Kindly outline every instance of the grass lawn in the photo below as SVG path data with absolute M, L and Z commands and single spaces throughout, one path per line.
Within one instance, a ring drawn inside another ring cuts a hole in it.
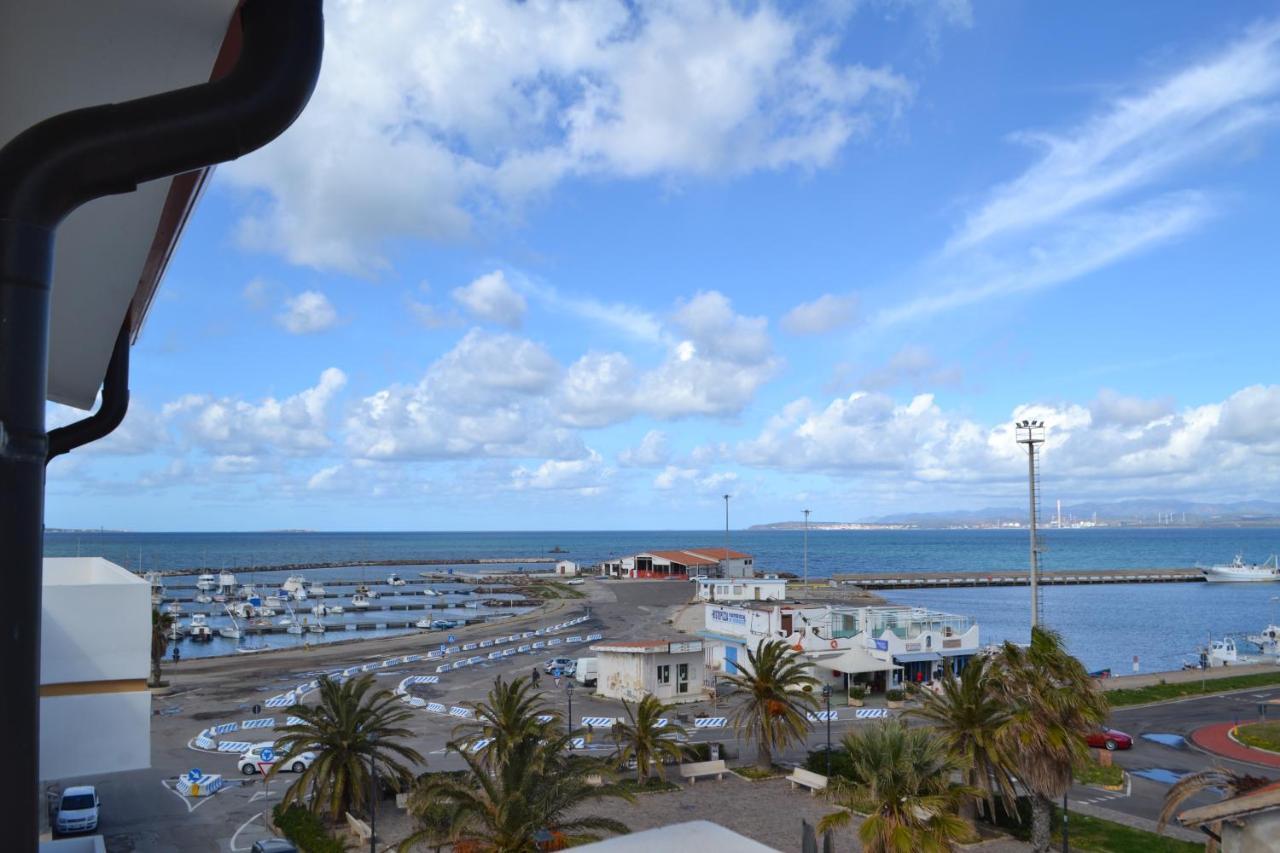
M 1103 766 L 1091 761 L 1076 769 L 1075 778 L 1078 783 L 1085 784 L 1109 786 L 1121 786 L 1124 780 L 1122 767 L 1116 766 Z
M 1252 747 L 1275 752 L 1280 752 L 1280 721 L 1268 721 L 1240 725 L 1235 732 L 1235 737 L 1240 741 Z
M 620 780 L 616 783 L 618 787 L 632 794 L 643 793 L 655 793 L 675 791 L 681 790 L 680 786 L 670 781 L 651 776 L 642 785 L 633 776 Z
M 1198 842 L 1189 842 L 1160 835 L 1116 823 L 1071 812 L 1069 823 L 1069 843 L 1072 850 L 1099 853 L 1202 853 L 1205 844 Z M 1005 823 L 1003 828 L 1015 837 L 1026 842 L 1030 836 L 1029 820 L 1025 819 L 1022 823 Z M 1061 810 L 1055 809 L 1053 817 L 1052 849 L 1062 849 Z
M 1175 684 L 1160 684 L 1139 688 L 1129 688 L 1106 691 L 1104 694 L 1112 707 L 1121 707 L 1182 698 L 1189 696 L 1212 694 L 1238 689 L 1259 687 L 1280 684 L 1280 673 L 1260 673 L 1249 675 L 1212 679 Z
M 773 778 L 783 776 L 784 772 L 781 768 L 773 767 L 767 770 L 763 770 L 753 765 L 732 768 L 733 772 L 748 779 L 755 780 L 759 780 Z

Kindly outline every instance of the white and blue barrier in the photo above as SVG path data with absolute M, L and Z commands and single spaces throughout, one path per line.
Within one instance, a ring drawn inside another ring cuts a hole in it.
M 838 720 L 837 711 L 818 711 L 816 712 L 806 712 L 807 719 L 811 722 L 822 722 Z
M 727 718 L 723 717 L 706 717 L 702 718 L 696 718 L 694 721 L 695 728 L 703 729 L 704 728 L 724 728 L 727 724 Z
M 585 737 L 575 737 L 569 740 L 569 749 L 586 749 L 586 741 Z
M 554 638 L 546 641 L 546 646 L 551 647 L 560 645 L 564 641 L 560 638 Z
M 548 714 L 537 715 L 537 722 L 545 724 L 550 722 L 554 719 L 554 715 Z
M 580 718 L 580 726 L 584 727 L 588 726 L 595 727 L 611 727 L 616 723 L 616 718 L 603 716 L 585 716 Z
M 489 648 L 495 645 L 495 641 L 491 639 L 489 640 L 483 640 L 478 643 L 479 648 Z
M 180 775 L 175 787 L 179 794 L 185 797 L 197 797 L 210 796 L 225 786 L 220 774 L 202 774 L 199 769 L 194 768 L 187 773 Z
M 230 722 L 216 725 L 210 729 L 210 733 L 214 735 L 220 735 L 238 730 L 239 724 L 236 722 Z
M 449 707 L 449 715 L 461 718 L 472 718 L 472 713 L 471 709 L 457 706 Z
M 491 739 L 483 738 L 471 743 L 468 748 L 473 753 L 478 752 L 488 746 L 492 741 Z
M 299 717 L 293 716 L 287 717 L 286 726 L 296 726 L 305 725 L 306 721 Z
M 209 737 L 205 731 L 202 731 L 194 740 L 195 746 L 201 749 L 208 750 L 216 750 L 216 743 Z
M 217 751 L 225 753 L 242 753 L 248 751 L 252 745 L 252 742 L 230 741 L 222 741 L 217 746 Z
M 585 639 L 586 642 L 592 642 L 597 641 L 603 639 L 603 633 L 593 633 L 587 635 Z
M 263 718 L 246 720 L 241 722 L 241 730 L 260 728 L 272 728 L 276 725 L 274 718 Z
M 271 697 L 264 703 L 265 707 L 272 708 L 288 707 L 296 703 L 296 699 L 294 693 L 287 693 Z
M 428 702 L 425 709 L 430 712 L 443 714 L 446 713 L 446 708 L 442 703 L 434 702 Z
M 891 716 L 888 709 L 878 708 L 860 708 L 855 710 L 855 719 L 874 719 L 887 718 Z

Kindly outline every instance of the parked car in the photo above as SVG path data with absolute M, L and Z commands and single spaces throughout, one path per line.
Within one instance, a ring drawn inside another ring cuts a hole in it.
M 269 838 L 256 841 L 251 848 L 250 853 L 298 853 L 297 849 L 292 843 L 285 839 L 281 838 Z
M 596 657 L 584 657 L 577 660 L 574 667 L 574 675 L 575 679 L 584 686 L 591 687 L 596 685 L 598 672 L 597 661 Z
M 558 669 L 562 674 L 572 677 L 576 668 L 576 663 L 575 659 L 567 657 L 558 657 L 547 660 L 544 664 L 544 671 L 549 674 Z
M 55 828 L 58 833 L 63 834 L 92 831 L 97 829 L 99 821 L 100 800 L 93 786 L 73 786 L 65 789 L 62 793 L 55 821 Z
M 1086 740 L 1089 746 L 1095 748 L 1104 748 L 1109 751 L 1128 749 L 1132 748 L 1133 740 L 1130 735 L 1110 728 L 1103 728 L 1086 734 Z
M 315 760 L 315 753 L 308 751 L 294 756 L 278 751 L 273 742 L 263 742 L 254 745 L 240 756 L 238 763 L 238 768 L 242 775 L 250 776 L 260 772 L 259 765 L 263 763 L 282 763 L 284 770 L 301 774 Z M 262 755 L 263 749 L 273 749 L 274 753 L 270 762 L 265 762 Z

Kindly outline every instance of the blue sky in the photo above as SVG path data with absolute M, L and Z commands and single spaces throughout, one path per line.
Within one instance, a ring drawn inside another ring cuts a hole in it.
M 728 491 L 736 525 L 801 517 L 847 520 L 893 512 L 1019 504 L 1023 466 L 1009 426 L 1016 416 L 1046 418 L 1045 498 L 1276 498 L 1280 466 L 1272 327 L 1276 321 L 1277 121 L 1280 117 L 1280 22 L 1273 5 L 906 2 L 795 4 L 427 3 L 327 3 L 327 60 L 315 98 L 298 123 L 269 148 L 219 169 L 187 229 L 133 356 L 133 409 L 116 436 L 50 466 L 49 525 L 149 529 L 551 529 L 716 527 Z M 55 424 L 77 416 L 53 405 Z

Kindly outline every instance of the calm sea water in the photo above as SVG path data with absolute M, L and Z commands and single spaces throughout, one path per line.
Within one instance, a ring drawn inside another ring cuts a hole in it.
M 724 546 L 724 531 L 649 531 L 437 533 L 50 533 L 45 537 L 48 556 L 96 555 L 133 569 L 230 568 L 245 574 L 251 566 L 375 559 L 420 560 L 562 557 L 589 565 L 609 557 L 662 548 Z M 1280 584 L 1195 584 L 1048 587 L 1043 594 L 1045 622 L 1063 633 L 1071 650 L 1091 669 L 1112 668 L 1117 674 L 1131 671 L 1135 654 L 1143 671 L 1175 669 L 1213 634 L 1256 631 L 1276 619 Z M 810 576 L 821 577 L 837 572 L 975 571 L 1024 568 L 1027 562 L 1027 533 L 1019 530 L 917 530 L 909 531 L 809 531 Z M 1258 561 L 1280 550 L 1280 529 L 1140 529 L 1046 530 L 1046 569 L 1143 568 L 1185 567 L 1229 560 L 1236 552 Z M 935 589 L 889 593 L 892 601 L 968 614 L 980 621 L 984 641 L 1026 640 L 1029 591 L 1023 587 L 990 589 Z M 759 569 L 802 572 L 803 534 L 799 531 L 731 531 L 730 547 L 753 554 Z M 383 578 L 388 570 L 345 568 L 307 574 L 311 577 L 354 577 L 367 570 L 370 582 Z M 420 569 L 395 568 L 408 579 Z

